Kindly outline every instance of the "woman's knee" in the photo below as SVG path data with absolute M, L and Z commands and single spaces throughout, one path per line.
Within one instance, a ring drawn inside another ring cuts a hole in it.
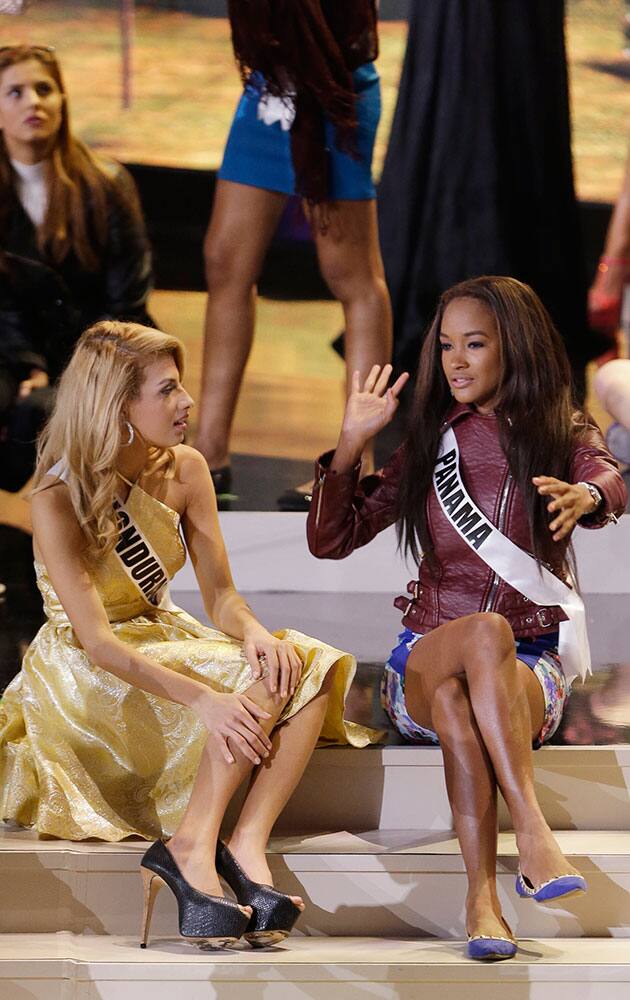
M 347 255 L 343 254 L 320 258 L 320 267 L 323 278 L 334 297 L 343 304 L 349 304 L 358 301 L 376 301 L 386 294 L 384 279 L 365 261 L 361 261 L 358 255 L 352 253 Z
M 207 289 L 210 294 L 230 289 L 238 290 L 249 294 L 255 285 L 257 277 L 257 273 L 254 267 L 248 265 L 243 259 L 243 255 L 239 252 L 238 247 L 229 240 L 209 235 L 204 244 L 204 257 L 205 273 Z
M 465 642 L 464 659 L 465 664 L 478 665 L 480 662 L 490 667 L 501 664 L 509 654 L 515 650 L 514 637 L 511 627 L 503 615 L 492 612 L 482 612 L 467 616 L 465 623 L 464 644 Z

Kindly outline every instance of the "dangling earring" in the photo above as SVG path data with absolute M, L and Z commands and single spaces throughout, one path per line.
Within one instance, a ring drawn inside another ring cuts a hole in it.
M 125 423 L 129 436 L 127 441 L 122 445 L 125 447 L 129 446 L 133 443 L 135 436 L 133 425 L 127 420 Z

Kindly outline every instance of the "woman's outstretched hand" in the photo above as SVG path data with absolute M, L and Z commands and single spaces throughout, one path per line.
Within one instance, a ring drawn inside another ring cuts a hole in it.
M 268 756 L 271 746 L 271 741 L 258 721 L 271 719 L 271 715 L 244 694 L 228 693 L 217 693 L 208 688 L 192 707 L 208 731 L 208 744 L 228 763 L 234 763 L 234 751 L 238 750 L 255 765 Z
M 595 505 L 592 497 L 588 490 L 581 484 L 569 484 L 553 477 L 543 476 L 535 476 L 532 480 L 539 493 L 544 496 L 552 496 L 552 500 L 547 506 L 548 512 L 558 512 L 549 525 L 550 530 L 554 541 L 558 541 L 569 535 L 580 518 L 593 512 Z

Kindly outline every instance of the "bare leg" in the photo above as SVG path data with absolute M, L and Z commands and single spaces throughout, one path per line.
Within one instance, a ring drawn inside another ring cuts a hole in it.
M 265 852 L 273 824 L 299 782 L 321 732 L 331 688 L 336 670 L 330 669 L 318 694 L 294 716 L 275 730 L 272 738 L 273 748 L 270 757 L 254 770 L 249 790 L 236 825 L 229 839 L 229 847 L 249 877 L 264 884 L 273 884 Z
M 255 880 L 270 883 L 271 879 L 265 856 L 265 851 L 271 829 L 279 813 L 298 783 L 321 731 L 329 695 L 335 672 L 330 670 L 318 694 L 298 713 L 273 732 L 271 757 L 256 769 L 235 830 L 230 840 L 230 847 L 248 875 Z M 252 768 L 251 762 L 236 752 L 232 766 L 204 749 L 189 803 L 179 827 L 169 842 L 170 849 L 188 880 L 197 888 L 213 895 L 223 895 L 215 866 L 215 850 L 221 824 L 228 805 L 234 793 Z M 248 688 L 248 695 L 272 714 L 272 718 L 261 724 L 268 733 L 272 731 L 286 701 L 269 692 L 266 681 L 260 681 Z M 301 897 L 291 897 L 298 906 L 304 907 Z
M 412 717 L 425 726 L 431 726 L 431 708 L 434 692 L 445 679 L 458 675 L 465 675 L 474 716 L 502 792 L 512 816 L 523 872 L 536 884 L 558 875 L 575 871 L 562 855 L 544 818 L 535 794 L 531 745 L 532 736 L 539 732 L 543 720 L 544 700 L 539 682 L 527 665 L 516 660 L 511 630 L 502 615 L 476 614 L 450 622 L 425 636 L 414 648 L 410 656 L 407 671 L 407 706 Z
M 470 935 L 507 936 L 496 887 L 497 789 L 494 771 L 474 716 L 465 677 L 459 675 L 448 678 L 434 690 L 432 702 L 432 725 L 440 740 L 443 756 L 446 785 L 456 831 L 460 844 L 468 878 L 468 891 L 466 903 L 466 930 Z
M 378 240 L 378 228 L 375 201 L 337 201 L 331 209 L 329 229 L 323 234 L 314 224 L 313 229 L 321 271 L 332 293 L 340 302 L 343 307 L 345 326 L 346 394 L 350 393 L 352 374 L 357 369 L 363 380 L 374 364 L 383 365 L 390 361 L 392 346 L 392 324 L 391 307 Z M 364 457 L 364 472 L 373 471 L 373 449 L 371 444 Z
M 233 795 L 254 765 L 232 746 L 235 762 L 229 765 L 222 756 L 210 753 L 206 744 L 203 751 L 190 798 L 181 822 L 169 842 L 169 848 L 186 878 L 195 888 L 212 895 L 224 895 L 215 869 L 215 851 L 220 828 L 227 807 Z M 260 722 L 266 732 L 270 733 L 286 701 L 276 694 L 270 693 L 266 679 L 255 683 L 247 691 L 248 696 L 271 714 L 271 719 Z
M 256 284 L 268 246 L 273 236 L 286 201 L 286 196 L 254 187 L 219 180 L 204 246 L 208 292 L 200 405 L 195 445 L 204 455 L 212 470 L 228 463 L 230 433 L 243 373 L 250 350 L 254 331 Z

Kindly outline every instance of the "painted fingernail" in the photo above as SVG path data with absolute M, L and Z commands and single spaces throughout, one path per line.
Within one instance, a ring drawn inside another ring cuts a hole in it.
M 256 757 L 255 760 L 255 764 L 258 765 L 262 762 L 261 761 L 259 757 Z

